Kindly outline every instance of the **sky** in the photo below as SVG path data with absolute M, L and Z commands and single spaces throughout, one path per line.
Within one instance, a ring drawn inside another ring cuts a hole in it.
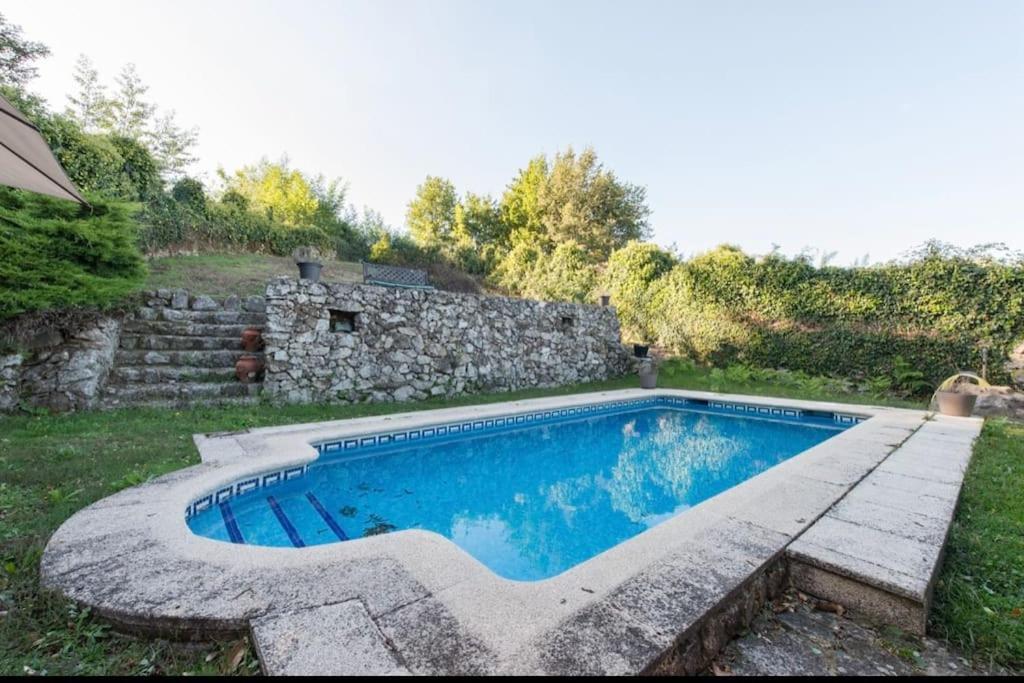
M 646 2 L 375 0 L 365 1 L 5 0 L 2 13 L 52 50 L 31 88 L 63 108 L 77 55 L 86 53 L 109 83 L 126 62 L 135 62 L 154 103 L 200 131 L 196 172 L 205 174 L 287 154 L 295 168 L 346 180 L 351 203 L 379 211 L 390 225 L 402 227 L 407 203 L 427 174 L 449 177 L 460 191 L 500 195 L 517 171 L 538 154 L 590 146 L 621 179 L 646 187 L 654 241 L 689 255 L 729 242 L 752 252 L 836 252 L 834 263 L 889 260 L 932 237 L 963 246 L 996 241 L 1024 251 L 1024 0 L 861 0 Z

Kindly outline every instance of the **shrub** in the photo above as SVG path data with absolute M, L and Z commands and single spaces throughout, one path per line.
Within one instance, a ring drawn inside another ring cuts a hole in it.
M 675 263 L 675 257 L 653 244 L 633 241 L 612 253 L 602 273 L 599 287 L 611 297 L 611 303 L 615 306 L 626 336 L 642 342 L 653 337 L 653 327 L 647 309 L 651 285 L 670 270 Z
M 142 286 L 145 275 L 145 266 L 136 246 L 135 224 L 124 206 L 95 200 L 91 209 L 71 202 L 53 199 L 35 194 L 0 188 L 0 320 L 31 311 L 84 306 L 107 306 L 118 303 Z
M 863 268 L 816 268 L 800 258 L 791 260 L 773 255 L 757 261 L 733 247 L 722 247 L 677 265 L 650 286 L 646 310 L 655 342 L 700 361 L 717 363 L 742 362 L 762 367 L 798 369 L 812 374 L 850 377 L 860 380 L 886 377 L 904 393 L 921 392 L 957 370 L 981 368 L 983 349 L 989 348 L 991 358 L 1003 358 L 1024 335 L 1024 266 L 1018 262 L 1000 262 L 934 247 L 913 261 Z M 994 380 L 1007 379 L 999 362 L 988 368 Z

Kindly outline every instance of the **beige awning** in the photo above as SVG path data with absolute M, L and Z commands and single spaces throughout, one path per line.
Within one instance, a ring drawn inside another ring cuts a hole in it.
M 36 127 L 4 98 L 0 95 L 0 184 L 87 204 L 56 159 Z

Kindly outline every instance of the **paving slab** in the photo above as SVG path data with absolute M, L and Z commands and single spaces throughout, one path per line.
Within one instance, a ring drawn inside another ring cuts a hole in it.
M 932 591 L 973 444 L 981 428 L 982 420 L 948 422 L 940 418 L 926 422 L 786 549 L 795 586 L 818 596 L 852 606 L 914 632 L 924 633 Z
M 357 676 L 406 675 L 410 673 L 386 640 L 360 601 L 352 601 L 291 612 L 278 612 L 255 619 L 251 623 L 253 641 L 265 674 L 287 676 L 308 676 L 330 671 L 335 675 Z

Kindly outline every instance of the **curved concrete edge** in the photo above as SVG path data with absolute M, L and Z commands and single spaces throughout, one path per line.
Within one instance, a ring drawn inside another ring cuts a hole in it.
M 786 547 L 922 424 L 925 412 L 701 392 L 625 390 L 521 401 L 196 437 L 204 462 L 103 499 L 73 515 L 51 538 L 41 561 L 42 582 L 131 632 L 186 638 L 220 637 L 253 627 L 254 636 L 294 631 L 271 628 L 288 614 L 303 624 L 303 612 L 357 601 L 363 611 L 348 608 L 329 611 L 330 619 L 369 619 L 404 669 L 416 673 L 632 673 L 670 665 L 666 653 L 679 648 L 679 634 L 692 633 L 715 614 L 716 608 L 771 573 Z M 196 536 L 185 524 L 184 508 L 201 493 L 260 471 L 312 461 L 317 455 L 310 443 L 369 430 L 653 395 L 667 395 L 860 414 L 871 418 L 747 481 L 549 580 L 525 583 L 501 579 L 441 535 L 412 529 L 336 544 L 300 549 L 234 545 Z M 353 672 L 337 647 L 325 673 Z M 276 651 L 270 642 L 259 643 L 260 654 Z M 288 670 L 263 661 L 269 673 Z

